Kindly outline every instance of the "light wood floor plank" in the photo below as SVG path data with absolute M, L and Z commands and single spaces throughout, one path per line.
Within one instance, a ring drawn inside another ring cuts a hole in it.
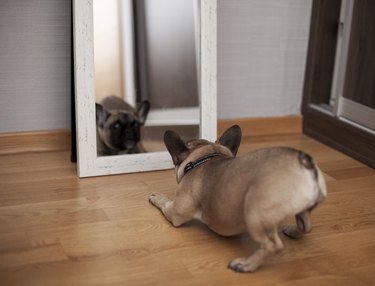
M 284 250 L 270 258 L 258 272 L 251 274 L 239 274 L 227 269 L 228 262 L 234 258 L 252 253 L 258 247 L 247 234 L 226 238 L 217 235 L 198 222 L 191 222 L 179 228 L 175 228 L 169 224 L 158 210 L 149 204 L 148 197 L 152 192 L 162 192 L 172 197 L 176 186 L 175 177 L 173 170 L 80 179 L 76 175 L 76 166 L 70 162 L 70 153 L 66 151 L 0 155 L 0 285 L 255 285 L 259 286 L 334 285 L 359 285 L 369 286 L 375 284 L 375 170 L 368 167 L 306 136 L 296 133 L 288 135 L 249 136 L 243 139 L 239 155 L 260 147 L 287 146 L 301 149 L 312 155 L 321 168 L 327 180 L 328 196 L 327 201 L 312 213 L 313 231 L 301 240 L 291 240 L 281 234 Z

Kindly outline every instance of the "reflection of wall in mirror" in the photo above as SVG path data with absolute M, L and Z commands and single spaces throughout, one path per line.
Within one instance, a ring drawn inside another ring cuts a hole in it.
M 96 101 L 100 102 L 106 95 L 115 95 L 121 97 L 128 103 L 134 106 L 137 101 L 148 100 L 151 104 L 151 113 L 146 124 L 156 125 L 152 121 L 156 116 L 160 125 L 160 114 L 165 118 L 165 108 L 172 109 L 180 108 L 184 114 L 191 111 L 190 121 L 183 124 L 194 125 L 199 124 L 199 86 L 199 24 L 198 0 L 94 0 L 94 49 L 95 71 L 95 85 Z M 168 119 L 169 125 L 182 125 L 181 116 Z
M 136 3 L 137 35 L 138 43 L 140 90 L 141 98 L 149 100 L 152 108 L 166 108 L 194 106 L 198 106 L 198 91 L 197 44 L 197 35 L 196 31 L 197 27 L 197 5 L 195 0 L 138 0 Z
M 145 139 L 145 147 L 149 150 L 158 150 L 161 138 L 165 130 L 171 129 L 183 135 L 186 140 L 198 137 L 200 120 L 199 105 L 199 52 L 199 21 L 198 0 L 135 0 L 136 40 L 138 65 L 139 95 L 142 100 L 147 99 L 152 106 L 143 133 Z M 160 150 L 164 149 L 163 143 Z
M 121 64 L 119 20 L 119 5 L 118 0 L 93 0 L 94 36 L 94 51 L 95 73 L 95 86 L 96 100 L 99 101 L 103 98 L 108 95 L 114 94 L 119 96 L 123 96 L 122 68 Z

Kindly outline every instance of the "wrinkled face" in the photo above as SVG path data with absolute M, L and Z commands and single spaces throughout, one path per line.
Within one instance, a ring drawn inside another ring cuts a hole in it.
M 130 150 L 135 147 L 140 140 L 140 124 L 137 118 L 134 114 L 125 112 L 118 112 L 109 114 L 103 126 L 104 127 L 99 127 L 99 134 L 105 143 L 110 148 L 123 151 Z

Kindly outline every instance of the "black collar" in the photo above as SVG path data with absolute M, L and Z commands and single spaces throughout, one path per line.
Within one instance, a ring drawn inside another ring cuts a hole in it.
M 206 162 L 210 161 L 213 157 L 220 156 L 225 156 L 224 154 L 220 153 L 213 153 L 204 156 L 192 162 L 187 163 L 184 170 L 185 172 L 185 174 L 191 170 L 197 167 Z

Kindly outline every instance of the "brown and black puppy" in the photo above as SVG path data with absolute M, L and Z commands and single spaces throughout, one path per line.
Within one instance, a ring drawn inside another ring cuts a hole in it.
M 120 98 L 115 96 L 108 96 L 99 103 L 96 103 L 96 116 L 97 138 L 97 149 L 98 155 L 113 155 L 139 153 L 143 153 L 145 151 L 140 141 L 141 137 L 141 126 L 143 126 L 146 120 L 150 107 L 149 101 L 144 101 L 139 104 L 137 108 L 134 108 Z
M 236 258 L 229 263 L 229 267 L 235 271 L 242 272 L 253 272 L 262 264 L 268 255 L 282 249 L 283 245 L 278 234 L 278 227 L 288 216 L 295 216 L 297 225 L 286 225 L 283 230 L 286 235 L 293 238 L 298 238 L 311 231 L 311 224 L 309 214 L 326 196 L 326 187 L 323 175 L 310 156 L 302 152 L 291 148 L 281 147 L 259 149 L 240 157 L 236 157 L 241 138 L 241 130 L 239 126 L 232 126 L 214 143 L 204 140 L 192 140 L 186 143 L 181 140 L 179 135 L 171 131 L 166 132 L 164 138 L 165 144 L 176 167 L 176 176 L 178 184 L 174 200 L 172 200 L 161 194 L 152 194 L 149 199 L 152 204 L 159 208 L 168 220 L 177 227 L 193 219 L 198 219 L 220 235 L 229 236 L 248 232 L 254 241 L 260 244 L 259 249 L 249 257 Z

